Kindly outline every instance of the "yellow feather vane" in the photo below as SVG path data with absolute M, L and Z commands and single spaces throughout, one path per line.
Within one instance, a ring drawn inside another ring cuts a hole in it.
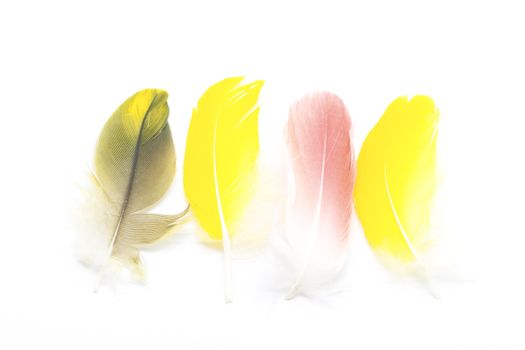
M 166 235 L 171 227 L 181 220 L 187 210 L 178 215 L 160 215 L 147 213 L 145 210 L 159 201 L 169 188 L 175 174 L 175 153 L 171 133 L 167 121 L 169 112 L 167 102 L 167 93 L 161 90 L 148 89 L 139 92 L 127 99 L 113 114 L 106 123 L 99 137 L 94 160 L 94 178 L 100 199 L 97 205 L 103 207 L 105 219 L 104 224 L 105 229 L 102 235 L 107 249 L 106 262 L 102 264 L 102 268 L 107 267 L 108 259 L 112 258 L 128 268 L 142 277 L 141 262 L 138 247 L 152 244 Z
M 436 184 L 436 144 L 439 114 L 431 98 L 423 96 L 417 96 L 410 100 L 406 97 L 400 97 L 392 102 L 380 120 L 365 139 L 357 163 L 357 177 L 354 193 L 355 207 L 369 244 L 379 253 L 384 254 L 402 262 L 416 261 L 424 248 L 429 228 L 429 215 Z
M 232 298 L 231 275 L 231 247 L 230 238 L 239 233 L 237 225 L 245 209 L 253 194 L 256 177 L 256 161 L 259 152 L 258 133 L 258 112 L 257 101 L 263 82 L 259 81 L 244 85 L 240 84 L 243 78 L 228 78 L 209 88 L 202 96 L 193 112 L 187 137 L 186 151 L 184 163 L 184 189 L 193 214 L 210 239 L 218 242 L 222 241 L 225 263 L 225 298 L 228 303 Z

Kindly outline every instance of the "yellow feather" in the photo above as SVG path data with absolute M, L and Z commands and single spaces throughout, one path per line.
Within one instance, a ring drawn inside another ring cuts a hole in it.
M 430 97 L 417 96 L 409 101 L 407 97 L 401 97 L 392 102 L 380 120 L 368 135 L 363 144 L 357 163 L 357 175 L 354 193 L 355 207 L 369 244 L 378 252 L 385 253 L 401 261 L 406 262 L 417 260 L 418 254 L 422 251 L 428 231 L 430 209 L 436 185 L 436 144 L 439 113 Z
M 263 81 L 257 81 L 244 85 L 240 84 L 243 78 L 228 78 L 209 88 L 202 96 L 193 112 L 187 138 L 186 151 L 184 163 L 184 189 L 192 211 L 195 217 L 208 236 L 215 241 L 223 241 L 226 263 L 226 288 L 228 288 L 230 237 L 238 234 L 236 226 L 253 194 L 256 172 L 256 161 L 259 152 L 258 133 L 258 117 L 259 109 L 256 104 Z M 227 300 L 232 297 L 227 295 Z M 225 294 L 231 294 L 228 290 Z

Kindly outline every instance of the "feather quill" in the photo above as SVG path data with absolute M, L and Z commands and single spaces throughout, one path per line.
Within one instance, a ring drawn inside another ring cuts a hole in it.
M 289 191 L 285 235 L 287 253 L 295 275 L 295 280 L 287 296 L 290 299 L 300 292 L 321 286 L 336 278 L 344 262 L 344 254 L 348 239 L 352 207 L 352 195 L 355 171 L 351 138 L 351 120 L 344 104 L 340 98 L 330 93 L 322 92 L 306 96 L 291 107 L 286 133 L 288 150 L 291 164 L 288 187 Z
M 259 153 L 258 132 L 258 112 L 257 100 L 263 81 L 257 81 L 244 85 L 240 84 L 243 78 L 228 78 L 210 87 L 202 96 L 193 112 L 188 133 L 184 166 L 184 188 L 194 216 L 210 239 L 215 242 L 222 242 L 225 266 L 225 302 L 232 302 L 231 251 L 231 237 L 240 233 L 237 226 L 253 194 L 256 177 L 256 161 Z
M 430 97 L 416 96 L 410 100 L 406 97 L 397 98 L 389 106 L 382 117 L 365 139 L 357 163 L 357 175 L 355 193 L 355 207 L 369 244 L 380 255 L 402 263 L 416 262 L 426 246 L 431 206 L 436 186 L 436 147 L 439 113 Z
M 94 203 L 96 210 L 102 217 L 94 217 L 93 221 L 99 224 L 95 229 L 104 246 L 103 261 L 98 264 L 101 269 L 101 279 L 110 261 L 117 261 L 141 278 L 143 273 L 139 250 L 140 246 L 152 244 L 166 235 L 170 229 L 180 221 L 187 211 L 174 215 L 162 215 L 147 213 L 146 209 L 159 201 L 167 191 L 175 174 L 175 153 L 170 129 L 167 122 L 168 116 L 167 93 L 161 90 L 149 89 L 136 93 L 124 102 L 112 115 L 103 127 L 96 147 L 93 174 L 93 182 L 95 187 L 90 195 L 95 198 Z

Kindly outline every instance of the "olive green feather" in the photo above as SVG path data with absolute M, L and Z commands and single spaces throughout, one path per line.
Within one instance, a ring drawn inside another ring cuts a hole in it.
M 114 258 L 135 272 L 141 273 L 141 266 L 138 248 L 143 245 L 152 244 L 166 235 L 171 227 L 181 220 L 188 210 L 176 215 L 159 215 L 147 213 L 146 209 L 158 202 L 167 191 L 171 184 L 175 174 L 176 157 L 170 129 L 167 121 L 169 112 L 166 92 L 161 90 L 148 89 L 136 93 L 124 102 L 113 114 L 106 123 L 100 135 L 96 148 L 94 164 L 94 175 L 98 187 L 105 199 L 107 217 L 110 222 L 106 224 L 107 231 L 104 235 L 108 258 Z

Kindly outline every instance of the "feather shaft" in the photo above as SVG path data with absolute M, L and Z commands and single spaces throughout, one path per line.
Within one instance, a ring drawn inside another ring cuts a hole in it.
M 215 126 L 213 132 L 213 155 L 212 159 L 213 165 L 213 175 L 215 195 L 220 223 L 222 235 L 223 256 L 224 262 L 224 287 L 225 303 L 231 303 L 233 299 L 232 263 L 231 245 L 229 232 L 225 222 L 221 197 L 219 191 L 219 180 L 217 172 L 217 132 L 219 125 L 220 117 L 222 109 L 220 109 L 215 120 Z M 244 118 L 235 125 L 240 123 Z
M 326 156 L 327 134 L 326 130 L 325 130 L 323 143 L 322 162 L 319 193 L 315 211 L 314 222 L 310 232 L 308 241 L 307 254 L 302 265 L 302 267 L 297 277 L 295 282 L 292 286 L 286 297 L 289 300 L 294 298 L 300 289 L 302 281 L 310 263 L 311 258 L 319 232 L 319 226 L 322 206 L 326 164 Z
M 119 217 L 116 226 L 115 230 L 112 236 L 110 244 L 108 250 L 108 260 L 111 256 L 114 248 L 115 242 L 118 237 L 123 218 L 126 214 L 131 193 L 132 193 L 133 185 L 136 173 L 136 167 L 138 162 L 139 154 L 145 122 L 146 122 L 149 113 L 157 97 L 158 96 L 154 96 L 149 106 L 141 123 L 140 129 L 134 151 L 133 158 L 130 175 L 130 179 L 128 183 L 123 202 L 121 208 Z

